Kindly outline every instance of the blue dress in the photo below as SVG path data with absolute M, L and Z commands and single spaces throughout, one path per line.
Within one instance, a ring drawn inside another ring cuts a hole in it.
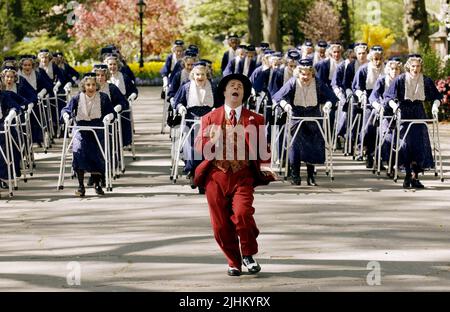
M 376 112 L 371 105 L 367 105 L 365 109 L 365 118 L 364 123 L 366 126 L 364 138 L 364 143 L 366 150 L 367 155 L 373 155 L 375 149 L 376 131 L 376 127 L 374 123 L 375 119 Z M 360 66 L 360 67 L 355 75 L 352 85 L 352 89 L 355 93 L 356 90 L 366 91 L 367 97 L 370 103 L 369 97 L 370 98 L 373 89 L 367 89 L 366 85 L 366 81 L 368 74 L 368 63 L 367 63 Z M 362 141 L 362 136 L 363 134 L 361 130 L 359 140 Z
M 332 89 L 339 88 L 345 95 L 344 79 L 347 63 L 348 62 L 344 61 L 337 66 L 335 73 L 334 73 L 331 81 L 331 85 Z M 336 130 L 339 136 L 343 137 L 345 135 L 346 131 L 346 126 L 347 114 L 348 106 L 344 105 L 338 121 L 337 122 L 337 128 Z
M 330 59 L 326 59 L 315 64 L 314 66 L 316 73 L 316 78 L 320 80 L 323 83 L 330 87 L 331 87 L 331 80 L 329 79 L 330 69 Z
M 433 168 L 434 162 L 427 127 L 421 124 L 418 124 L 411 127 L 403 145 L 400 147 L 399 156 L 399 167 L 409 167 L 412 161 L 416 162 L 418 167 L 423 170 Z M 384 106 L 387 107 L 390 100 L 398 100 L 402 119 L 428 119 L 425 112 L 423 102 L 418 100 L 413 101 L 409 100 L 405 100 L 405 74 L 400 74 L 391 84 L 384 95 Z M 443 96 L 439 92 L 434 84 L 433 80 L 424 76 L 424 92 L 426 101 L 442 100 Z M 409 123 L 402 123 L 399 136 L 403 138 Z
M 18 115 L 23 111 L 21 107 L 26 105 L 28 101 L 19 95 L 13 92 L 9 91 L 0 91 L 0 107 L 1 111 L 0 126 L 0 131 L 4 131 L 4 121 L 8 114 L 11 109 L 15 110 Z M 16 147 L 13 147 L 14 161 L 14 166 L 17 176 L 21 175 L 20 171 L 21 155 Z M 4 180 L 8 180 L 8 173 L 5 159 L 4 159 L 2 154 L 0 152 L 0 179 Z M 4 134 L 0 134 L 0 145 L 3 152 L 6 153 L 6 143 Z M 11 133 L 13 137 L 17 143 L 18 136 L 17 132 L 15 128 L 11 128 Z M 13 173 L 11 170 L 11 179 Z
M 221 65 L 221 69 L 222 73 L 223 73 L 229 62 L 229 51 L 226 51 L 223 56 L 222 58 Z
M 94 135 L 92 132 L 84 131 L 78 131 L 73 138 L 73 144 L 72 148 L 73 152 L 73 159 L 72 166 L 75 171 L 80 170 L 97 173 L 105 173 L 105 162 Z M 112 104 L 108 96 L 100 91 L 101 118 L 88 121 L 84 120 L 76 121 L 76 125 L 79 126 L 103 127 L 103 118 L 107 115 L 114 112 Z M 77 113 L 81 92 L 73 97 L 67 106 L 62 109 L 61 116 L 65 113 L 67 113 L 75 120 Z M 104 148 L 104 131 L 99 129 L 95 131 L 102 147 Z
M 393 139 L 393 132 L 389 126 L 390 120 L 385 118 L 380 121 L 380 125 L 382 132 L 385 136 L 384 142 L 381 149 L 381 159 L 386 162 L 389 161 L 389 157 L 391 148 L 391 144 Z M 384 94 L 386 90 L 386 79 L 385 81 L 386 76 L 382 74 L 377 80 L 368 101 L 372 104 L 375 101 L 381 105 L 383 105 L 384 101 Z M 392 117 L 393 115 L 392 110 L 389 105 L 384 108 L 384 117 Z
M 36 70 L 36 89 L 33 88 L 24 77 L 20 76 L 18 83 L 18 94 L 20 89 L 25 91 L 22 92 L 30 94 L 28 96 L 22 95 L 33 103 L 37 104 L 38 102 L 37 94 L 45 88 L 48 94 L 53 94 L 53 85 L 50 78 L 48 76 L 43 70 Z M 30 117 L 30 121 L 32 134 L 32 142 L 40 144 L 43 142 L 43 138 L 41 126 L 39 124 L 41 121 L 37 119 L 40 118 L 40 113 L 36 104 L 33 109 L 33 113 Z
M 131 144 L 132 142 L 131 116 L 130 112 L 123 112 L 122 115 L 124 118 L 121 119 L 122 131 L 123 146 L 125 147 Z M 125 94 L 121 94 L 126 97 L 127 103 L 129 96 L 134 92 L 137 96 L 138 94 L 138 90 L 137 88 L 131 79 L 126 75 L 122 73 L 125 85 Z M 122 110 L 125 110 L 129 108 L 129 107 L 128 103 L 126 106 L 122 105 Z
M 294 166 L 298 166 L 301 161 L 312 164 L 323 164 L 325 161 L 325 142 L 318 126 L 315 122 L 304 122 L 299 132 L 296 137 L 289 153 L 289 163 Z M 295 117 L 318 117 L 322 116 L 320 109 L 320 104 L 329 101 L 334 104 L 339 101 L 331 89 L 316 79 L 317 105 L 305 107 L 294 105 L 297 78 L 293 77 L 273 96 L 273 100 L 278 103 L 283 100 L 292 105 L 292 115 Z M 299 121 L 296 121 L 291 124 L 291 136 L 295 132 Z
M 185 174 L 190 173 L 188 172 L 194 173 L 198 165 L 204 160 L 203 155 L 195 155 L 194 143 L 195 137 L 196 132 L 197 134 L 198 128 L 197 131 L 192 131 L 190 136 L 190 140 L 186 140 L 186 141 L 183 147 L 183 152 L 185 164 L 184 171 Z M 214 106 L 196 106 L 188 107 L 186 115 L 186 119 L 199 119 L 211 111 L 213 107 L 218 107 L 218 103 L 217 99 L 213 99 L 213 103 L 204 103 L 207 104 L 211 104 Z M 182 104 L 186 108 L 188 104 L 189 95 L 191 84 L 196 83 L 192 81 L 188 81 L 180 88 L 174 97 L 174 102 L 173 109 L 176 110 L 178 104 Z M 214 86 L 211 83 L 213 98 L 216 94 Z M 187 128 L 186 133 L 192 125 L 192 121 L 186 124 Z
M 80 74 L 72 67 L 67 63 L 63 63 L 61 67 L 59 67 L 61 72 L 64 77 L 64 79 L 66 82 L 70 82 L 73 84 L 80 78 Z

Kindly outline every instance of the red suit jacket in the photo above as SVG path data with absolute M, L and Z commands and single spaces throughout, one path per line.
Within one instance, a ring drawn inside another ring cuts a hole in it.
M 249 161 L 254 180 L 254 186 L 262 185 L 266 185 L 275 180 L 272 175 L 261 172 L 261 163 L 269 163 L 271 158 L 262 160 L 258 151 L 265 148 L 266 154 L 270 155 L 270 151 L 265 134 L 260 135 L 260 129 L 263 129 L 264 125 L 264 118 L 262 116 L 242 107 L 240 120 L 244 128 L 249 125 L 254 125 L 257 131 L 256 137 L 258 140 L 257 145 L 249 143 L 249 134 L 245 135 L 246 150 L 252 150 L 256 148 L 256 160 L 251 160 Z M 209 132 L 210 126 L 213 125 L 222 126 L 225 116 L 225 110 L 223 105 L 215 110 L 202 117 L 201 122 L 201 128 L 195 140 L 195 148 L 197 152 L 201 154 L 203 151 L 203 147 L 210 141 Z M 213 164 L 213 160 L 203 160 L 199 166 L 195 169 L 194 184 L 200 187 L 204 187 L 206 179 Z

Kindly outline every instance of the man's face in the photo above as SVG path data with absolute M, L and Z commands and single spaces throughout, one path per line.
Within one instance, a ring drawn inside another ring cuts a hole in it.
M 410 74 L 414 77 L 415 77 L 421 73 L 422 66 L 419 61 L 415 60 L 416 61 L 411 61 L 410 66 Z
M 305 48 L 306 54 L 310 54 L 314 52 L 314 48 L 310 46 L 305 46 Z
M 389 75 L 392 79 L 399 75 L 400 73 L 400 68 L 397 64 L 393 63 L 391 63 L 388 69 L 388 73 Z
M 244 87 L 243 83 L 239 80 L 233 79 L 228 82 L 225 88 L 224 95 L 225 101 L 230 107 L 235 108 L 241 105 L 243 100 L 244 92 Z
M 26 73 L 28 75 L 30 74 L 33 68 L 33 64 L 31 60 L 25 60 L 24 62 L 23 60 L 22 67 L 22 71 Z
M 333 47 L 331 51 L 331 55 L 334 60 L 339 61 L 341 58 L 341 49 L 338 47 Z
M 96 73 L 96 78 L 98 83 L 102 85 L 106 83 L 107 79 L 106 78 L 106 74 L 104 70 L 98 70 Z
M 85 84 L 86 94 L 91 97 L 95 94 L 97 90 L 95 89 L 97 88 L 96 79 L 90 78 L 86 80 Z

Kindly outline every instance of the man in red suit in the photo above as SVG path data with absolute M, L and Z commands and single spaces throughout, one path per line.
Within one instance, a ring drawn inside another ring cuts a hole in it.
M 252 206 L 254 198 L 254 187 L 266 184 L 275 179 L 272 173 L 265 171 L 261 171 L 261 163 L 267 163 L 271 160 L 264 130 L 264 117 L 244 108 L 242 104 L 246 102 L 251 93 L 251 84 L 248 78 L 241 74 L 230 74 L 221 80 L 217 89 L 217 97 L 224 105 L 202 117 L 201 128 L 196 138 L 195 145 L 196 152 L 202 154 L 205 160 L 196 168 L 194 182 L 197 186 L 205 188 L 214 235 L 217 242 L 227 258 L 229 266 L 228 275 L 238 277 L 241 273 L 242 262 L 251 274 L 259 272 L 261 266 L 252 258 L 258 251 L 258 245 L 256 239 L 259 233 L 253 215 L 255 210 Z

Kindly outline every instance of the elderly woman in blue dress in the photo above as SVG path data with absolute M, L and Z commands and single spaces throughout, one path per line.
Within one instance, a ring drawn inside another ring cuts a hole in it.
M 163 79 L 163 92 L 167 93 L 169 85 L 169 80 L 172 73 L 177 65 L 180 66 L 179 64 L 183 58 L 184 54 L 184 40 L 175 40 L 171 50 L 172 53 L 167 56 L 166 60 L 164 65 L 160 71 L 160 73 Z
M 21 106 L 27 105 L 27 100 L 15 93 L 10 91 L 5 91 L 4 88 L 3 83 L 0 83 L 0 131 L 5 131 L 5 123 L 12 124 L 16 116 L 22 112 Z M 8 188 L 7 182 L 9 177 L 8 172 L 8 168 L 3 154 L 6 153 L 6 142 L 4 134 L 0 134 L 0 146 L 3 153 L 0 152 L 0 188 Z M 20 154 L 16 148 L 14 148 L 14 168 L 17 176 L 20 176 L 20 164 L 21 158 Z M 11 129 L 11 134 L 15 137 L 17 137 L 17 134 L 15 130 Z M 12 179 L 12 171 L 10 171 L 10 176 Z
M 53 58 L 53 56 L 48 49 L 41 49 L 39 53 L 38 52 L 39 66 L 40 70 L 46 73 L 47 76 L 50 80 L 54 87 L 52 89 L 50 93 L 52 98 L 58 94 L 64 94 L 70 88 L 71 84 L 70 81 L 68 86 L 66 79 L 64 75 L 60 69 L 56 64 Z M 52 119 L 55 126 L 56 126 L 56 118 L 57 120 L 56 110 L 60 111 L 66 104 L 62 98 L 58 97 L 56 109 L 52 110 Z
M 65 90 L 69 91 L 72 86 L 72 85 L 76 84 L 80 77 L 80 75 L 73 67 L 68 64 L 64 57 L 64 54 L 61 52 L 56 52 L 52 54 L 55 61 L 56 66 L 57 65 L 61 72 L 64 78 L 63 78 L 66 82 L 66 88 Z
M 99 92 L 105 93 L 109 98 L 114 108 L 115 113 L 119 113 L 120 111 L 129 109 L 129 103 L 124 95 L 120 91 L 117 86 L 109 82 L 108 81 L 111 76 L 107 65 L 103 64 L 95 64 L 93 68 L 92 72 L 96 74 L 96 79 L 100 86 Z M 88 181 L 88 186 L 94 185 L 94 181 L 92 175 Z M 104 175 L 102 175 L 101 183 L 103 187 L 106 183 Z
M 287 52 L 285 57 L 285 61 L 283 65 L 275 70 L 273 77 L 272 82 L 269 87 L 269 91 L 272 96 L 281 89 L 282 86 L 293 77 L 294 71 L 297 67 L 299 61 L 301 57 L 300 53 L 297 50 L 293 49 Z
M 22 55 L 20 57 L 18 74 L 20 78 L 27 82 L 32 89 L 29 90 L 29 94 L 33 93 L 33 101 L 30 101 L 36 104 L 34 100 L 43 99 L 46 94 L 51 94 L 53 91 L 53 85 L 47 74 L 41 69 L 37 68 L 37 64 L 33 55 Z M 38 107 L 36 105 L 32 108 L 34 113 L 30 117 L 32 135 L 32 142 L 41 145 L 43 142 L 43 131 L 40 125 L 42 121 Z M 34 99 L 34 94 L 36 95 L 36 99 Z M 23 85 L 26 85 L 24 81 Z
M 385 105 L 388 104 L 394 112 L 400 109 L 402 119 L 427 119 L 424 107 L 423 102 L 429 100 L 432 104 L 432 113 L 437 114 L 440 103 L 443 97 L 437 89 L 432 79 L 423 75 L 423 60 L 419 54 L 414 54 L 409 56 L 405 66 L 405 73 L 399 75 L 391 84 L 385 94 Z M 416 124 L 411 127 L 403 145 L 400 148 L 399 155 L 399 167 L 404 169 L 406 174 L 403 184 L 403 188 L 424 188 L 424 185 L 419 181 L 418 176 L 419 172 L 434 167 L 434 163 L 432 153 L 430 141 L 426 125 Z M 408 123 L 402 123 L 399 134 L 403 137 L 408 126 Z
M 105 121 L 108 122 L 114 120 L 114 110 L 111 102 L 109 98 L 105 93 L 99 92 L 100 86 L 97 81 L 95 73 L 87 73 L 80 82 L 80 87 L 81 91 L 71 99 L 68 105 L 61 111 L 64 121 L 73 118 L 77 126 L 103 127 Z M 75 194 L 80 197 L 85 196 L 84 176 L 86 172 L 90 172 L 93 177 L 96 194 L 103 195 L 104 193 L 100 184 L 101 175 L 105 173 L 105 161 L 93 133 L 88 131 L 78 131 L 73 140 L 73 157 L 72 166 L 78 178 L 79 186 Z M 103 149 L 105 144 L 103 130 L 95 130 L 99 141 Z
M 324 40 L 318 40 L 317 44 L 316 45 L 315 51 L 313 59 L 313 63 L 314 65 L 318 63 L 327 59 L 326 50 L 327 52 L 328 43 Z
M 380 46 L 373 46 L 370 50 L 368 57 L 369 62 L 360 66 L 355 75 L 352 85 L 352 89 L 356 96 L 360 99 L 365 90 L 368 99 L 370 96 L 377 80 L 382 74 L 384 70 L 384 59 L 383 48 Z M 359 140 L 364 142 L 364 146 L 360 147 L 365 151 L 366 159 L 366 168 L 373 168 L 373 158 L 375 146 L 376 132 L 376 128 L 374 124 L 375 112 L 370 104 L 365 107 L 365 119 L 363 122 L 364 127 L 361 131 Z
M 384 107 L 383 104 L 385 102 L 384 97 L 385 92 L 388 90 L 392 82 L 402 71 L 402 63 L 400 58 L 396 57 L 391 57 L 388 61 L 385 66 L 384 70 L 385 74 L 379 77 L 376 82 L 374 87 L 370 95 L 369 100 L 370 104 L 377 113 L 380 113 L 383 109 L 383 116 L 392 116 L 393 114 L 391 108 L 388 106 Z M 383 120 L 380 120 L 380 125 L 383 135 L 385 135 L 384 143 L 383 143 L 381 151 L 381 161 L 388 162 L 390 153 L 392 137 L 392 132 L 389 128 L 389 124 L 390 120 L 383 118 Z M 381 163 L 380 167 L 384 169 L 384 167 Z
M 105 58 L 105 63 L 108 67 L 110 73 L 110 77 L 108 82 L 114 84 L 118 88 L 121 93 L 129 102 L 135 101 L 138 95 L 138 91 L 135 85 L 129 77 L 125 74 L 120 71 L 121 63 L 117 56 L 111 55 Z M 122 132 L 123 146 L 125 147 L 131 144 L 132 142 L 131 116 L 130 112 L 126 112 L 122 113 L 123 118 L 122 121 Z
M 238 36 L 233 34 L 229 36 L 227 40 L 228 42 L 228 49 L 223 55 L 221 63 L 221 71 L 223 72 L 227 66 L 230 61 L 230 60 L 234 59 L 236 55 L 236 51 L 240 42 L 240 40 Z
M 277 103 L 287 112 L 292 112 L 292 117 L 318 117 L 322 115 L 320 108 L 320 104 L 324 104 L 324 111 L 330 111 L 333 104 L 338 100 L 331 89 L 315 78 L 313 64 L 311 59 L 304 59 L 300 61 L 295 74 L 273 97 L 273 101 Z M 315 122 L 307 122 L 303 124 L 301 129 L 296 137 L 289 153 L 289 158 L 290 172 L 292 179 L 292 184 L 297 185 L 301 185 L 300 170 L 301 161 L 305 162 L 307 166 L 307 185 L 317 185 L 314 176 L 315 164 L 323 164 L 325 161 L 325 142 L 320 130 Z M 291 126 L 291 133 L 293 134 L 296 128 L 297 123 L 294 122 Z
M 234 58 L 230 59 L 226 67 L 223 71 L 223 76 L 225 76 L 234 73 L 242 73 L 242 64 L 241 62 L 245 60 L 247 53 L 247 45 L 242 44 L 237 47 L 236 51 L 235 56 Z
M 185 83 L 189 81 L 190 73 L 193 67 L 193 64 L 197 62 L 198 58 L 197 54 L 192 51 L 186 51 L 181 63 L 182 69 L 176 73 L 171 77 L 171 80 L 168 93 L 169 100 L 174 97 L 180 87 Z
M 191 119 L 200 118 L 212 110 L 216 102 L 214 97 L 215 93 L 215 89 L 210 81 L 211 77 L 208 73 L 206 62 L 196 62 L 190 74 L 190 81 L 186 82 L 178 91 L 174 98 L 173 104 L 173 109 L 180 114 L 185 114 L 186 119 Z M 183 151 L 185 164 L 184 171 L 191 180 L 191 187 L 196 188 L 193 182 L 195 169 L 201 163 L 202 159 L 195 159 L 193 144 L 194 146 L 195 131 L 192 131 L 190 140 L 187 140 L 183 147 Z M 186 132 L 192 125 L 192 123 L 187 123 L 186 128 L 182 130 Z M 199 188 L 199 192 L 203 192 L 203 190 Z

